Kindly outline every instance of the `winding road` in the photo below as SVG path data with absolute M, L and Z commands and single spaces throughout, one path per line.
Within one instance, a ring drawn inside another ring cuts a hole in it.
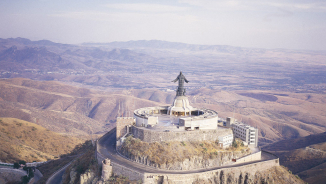
M 71 161 L 67 164 L 58 170 L 54 173 L 47 179 L 46 184 L 57 184 L 61 183 L 62 179 L 62 175 L 63 176 L 65 172 L 67 167 L 74 161 L 78 158 L 84 154 L 80 154 L 74 157 L 77 157 Z
M 278 158 L 268 153 L 264 152 L 262 152 L 262 159 L 258 161 L 255 161 L 225 166 L 213 167 L 187 171 L 167 170 L 158 169 L 153 167 L 144 165 L 136 162 L 131 161 L 121 156 L 117 152 L 115 148 L 116 140 L 116 128 L 114 128 L 102 137 L 98 142 L 98 152 L 104 156 L 104 157 L 108 158 L 113 162 L 124 166 L 139 172 L 154 173 L 178 174 L 185 174 L 203 172 L 219 169 L 224 168 L 228 168 L 237 167 L 253 163 L 257 163 L 266 160 L 267 160 Z
M 177 174 L 187 174 L 203 172 L 224 168 L 228 168 L 237 167 L 253 163 L 257 163 L 263 161 L 278 158 L 270 153 L 262 152 L 262 159 L 259 161 L 255 161 L 238 164 L 234 164 L 232 165 L 215 167 L 199 169 L 195 170 L 184 171 L 180 170 L 167 170 L 159 169 L 149 166 L 144 165 L 136 162 L 131 161 L 119 155 L 115 148 L 116 140 L 116 128 L 111 130 L 101 138 L 99 140 L 97 144 L 97 149 L 100 154 L 109 159 L 113 162 L 139 172 L 154 173 Z M 57 171 L 47 180 L 46 184 L 55 184 L 60 183 L 62 179 L 62 175 L 64 174 L 65 170 L 72 162 L 72 161 Z M 77 158 L 82 155 L 81 153 Z

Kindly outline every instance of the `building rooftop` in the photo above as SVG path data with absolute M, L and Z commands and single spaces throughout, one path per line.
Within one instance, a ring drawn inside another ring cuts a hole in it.
M 237 121 L 232 124 L 248 129 L 258 129 L 247 124 L 245 124 L 242 122 L 237 122 Z

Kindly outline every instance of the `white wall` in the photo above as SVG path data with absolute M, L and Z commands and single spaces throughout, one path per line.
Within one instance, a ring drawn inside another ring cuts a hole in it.
M 216 129 L 217 127 L 218 116 L 213 118 L 201 118 L 197 119 L 193 118 L 182 118 L 184 122 L 184 126 L 187 127 L 191 127 L 192 129 L 196 127 L 198 127 L 203 130 L 206 129 Z
M 235 164 L 237 164 L 247 162 L 256 161 L 261 160 L 261 151 L 259 151 L 259 152 L 248 155 L 238 159 L 237 158 Z

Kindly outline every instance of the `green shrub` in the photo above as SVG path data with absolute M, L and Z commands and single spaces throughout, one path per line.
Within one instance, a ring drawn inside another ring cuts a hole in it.
M 234 140 L 232 144 L 233 147 L 236 148 L 238 147 L 238 144 L 236 140 Z
M 32 168 L 27 169 L 29 170 L 28 173 L 29 173 L 28 177 L 31 178 L 35 177 L 34 176 L 34 173 Z
M 21 166 L 17 163 L 14 163 L 13 169 L 14 168 L 15 169 L 19 169 L 20 167 Z
M 29 182 L 30 178 L 26 175 L 27 176 L 22 176 L 21 179 L 23 184 L 27 184 Z
M 203 153 L 207 153 L 207 148 L 204 147 L 203 149 Z

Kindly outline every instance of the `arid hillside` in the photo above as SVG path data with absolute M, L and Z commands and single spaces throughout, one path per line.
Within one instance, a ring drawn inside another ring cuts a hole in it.
M 263 148 L 276 154 L 280 159 L 280 164 L 281 164 L 289 168 L 293 173 L 298 175 L 305 181 L 309 183 L 324 183 L 326 179 L 325 172 L 326 174 L 326 132 L 322 133 L 294 139 L 283 140 L 265 147 Z
M 20 160 L 24 160 L 28 162 L 38 161 L 46 161 L 50 159 L 54 159 L 56 157 L 60 157 L 60 155 L 67 154 L 74 150 L 76 146 L 84 142 L 77 138 L 70 136 L 62 135 L 51 131 L 47 129 L 33 123 L 18 119 L 14 118 L 0 118 L 0 160 L 3 162 L 8 162 L 10 163 L 17 162 Z
M 309 93 L 295 93 L 275 91 L 249 90 L 251 91 L 223 91 L 213 90 L 205 88 L 203 88 L 190 92 L 190 98 L 193 106 L 209 108 L 217 111 L 222 118 L 229 117 L 234 117 L 238 120 L 259 128 L 260 145 L 262 145 L 284 139 L 294 138 L 306 136 L 312 134 L 323 133 L 326 129 L 326 115 L 323 109 L 326 109 L 326 95 Z
M 168 92 L 152 89 L 134 89 L 118 91 L 114 91 L 108 87 L 106 90 L 96 90 L 77 87 L 51 81 L 36 81 L 28 79 L 18 78 L 12 79 L 0 79 L 0 116 L 18 118 L 38 124 L 52 131 L 74 135 L 81 136 L 89 134 L 100 134 L 105 132 L 114 126 L 115 119 L 119 116 L 131 116 L 134 109 L 147 106 L 170 105 L 175 95 L 175 92 Z M 251 91 L 223 91 L 204 88 L 194 90 L 190 91 L 188 95 L 191 105 L 195 107 L 201 107 L 216 110 L 221 118 L 225 118 L 230 116 L 256 127 L 259 128 L 260 145 L 270 143 L 284 139 L 303 137 L 312 134 L 317 134 L 326 131 L 326 115 L 323 109 L 326 109 L 326 95 L 311 93 L 295 93 L 275 91 L 249 90 Z
M 17 118 L 35 123 L 53 131 L 66 134 L 79 136 L 82 138 L 91 138 L 87 135 L 101 134 L 113 127 L 117 116 L 127 115 L 131 115 L 134 108 L 149 106 L 161 105 L 161 103 L 156 102 L 145 99 L 141 99 L 130 95 L 128 91 L 116 92 L 108 92 L 98 91 L 75 87 L 56 82 L 47 82 L 35 81 L 28 79 L 17 78 L 13 79 L 0 79 L 0 117 L 10 117 Z

